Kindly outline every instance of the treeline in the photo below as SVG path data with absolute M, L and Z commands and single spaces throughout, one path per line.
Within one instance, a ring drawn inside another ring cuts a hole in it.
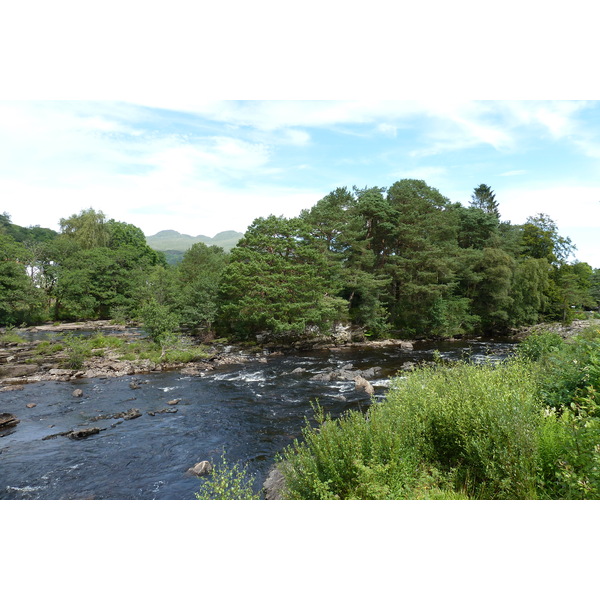
M 421 180 L 401 180 L 388 188 L 337 189 L 293 219 L 272 216 L 255 220 L 231 254 L 230 262 L 222 274 L 220 288 L 220 311 L 223 327 L 241 337 L 249 337 L 262 330 L 284 333 L 304 331 L 307 327 L 326 328 L 335 320 L 351 322 L 374 336 L 450 336 L 476 332 L 496 332 L 545 320 L 570 320 L 582 310 L 598 306 L 600 272 L 584 262 L 567 262 L 574 248 L 570 240 L 559 235 L 557 225 L 543 213 L 529 218 L 523 226 L 501 221 L 493 190 L 483 184 L 475 189 L 469 207 L 450 201 Z
M 53 320 L 142 318 L 159 333 L 177 327 L 246 339 L 266 331 L 286 337 L 310 331 L 327 331 L 336 322 L 352 323 L 373 336 L 447 336 L 500 331 L 545 320 L 570 320 L 583 310 L 597 308 L 600 298 L 600 271 L 583 262 L 567 262 L 575 248 L 569 239 L 561 236 L 555 223 L 546 215 L 531 216 L 523 226 L 502 221 L 493 191 L 483 183 L 474 190 L 469 207 L 451 201 L 421 180 L 400 180 L 388 188 L 338 188 L 293 219 L 273 216 L 256 219 L 231 253 L 199 243 L 186 252 L 180 264 L 168 265 L 163 254 L 150 249 L 141 230 L 133 225 L 106 219 L 105 215 L 90 208 L 60 221 L 60 233 L 38 227 L 24 228 L 12 224 L 6 213 L 0 222 L 0 324 L 7 325 Z

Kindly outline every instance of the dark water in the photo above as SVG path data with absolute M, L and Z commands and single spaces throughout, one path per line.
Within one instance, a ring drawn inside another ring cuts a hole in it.
M 489 342 L 452 342 L 416 345 L 414 351 L 387 348 L 375 350 L 338 350 L 269 358 L 267 363 L 255 362 L 230 367 L 201 376 L 187 376 L 175 371 L 133 377 L 84 379 L 73 382 L 44 382 L 26 385 L 23 390 L 0 393 L 0 411 L 14 414 L 21 421 L 9 434 L 0 438 L 0 499 L 192 499 L 199 488 L 199 480 L 185 471 L 201 460 L 216 462 L 225 450 L 228 462 L 242 462 L 256 478 L 256 490 L 260 489 L 277 453 L 299 436 L 306 417 L 312 417 L 311 401 L 317 399 L 326 411 L 336 417 L 349 409 L 365 409 L 370 401 L 366 393 L 355 391 L 353 381 L 320 382 L 311 380 L 312 375 L 350 363 L 357 369 L 383 367 L 377 379 L 371 380 L 378 398 L 385 395 L 390 376 L 394 376 L 405 362 L 431 358 L 435 349 L 449 359 L 469 357 L 477 361 L 505 355 L 513 345 L 508 341 Z M 43 440 L 47 435 L 90 427 L 103 428 L 99 433 L 77 441 L 63 436 Z M 138 409 L 143 416 L 129 420 L 110 418 L 94 421 L 94 417 L 124 412 L 132 408 Z M 151 415 L 147 413 L 173 407 L 177 412 Z M 84 392 L 81 398 L 73 397 L 72 393 L 78 387 Z M 307 371 L 291 375 L 298 366 Z M 180 400 L 175 406 L 168 405 L 167 400 Z M 26 408 L 27 403 L 36 403 L 35 408 Z M 137 381 L 138 390 L 129 386 Z

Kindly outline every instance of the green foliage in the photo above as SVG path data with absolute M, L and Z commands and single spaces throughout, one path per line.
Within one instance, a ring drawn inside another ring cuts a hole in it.
M 366 415 L 351 411 L 335 421 L 316 408 L 317 427 L 305 426 L 302 439 L 283 451 L 280 466 L 285 478 L 288 497 L 294 499 L 447 499 L 457 498 L 492 499 L 600 498 L 600 424 L 594 403 L 578 397 L 579 404 L 565 407 L 560 411 L 544 407 L 540 391 L 544 366 L 518 356 L 501 364 L 474 365 L 462 363 L 419 370 L 395 382 L 384 402 L 371 406 Z M 551 337 L 531 340 L 522 356 L 539 355 L 553 347 Z
M 81 369 L 85 362 L 85 360 L 91 356 L 91 352 L 88 341 L 81 336 L 71 334 L 63 336 L 63 341 L 64 347 L 67 356 L 63 363 L 63 367 L 70 369 Z
M 139 313 L 143 323 L 143 327 L 153 341 L 159 343 L 165 343 L 178 327 L 179 317 L 171 311 L 168 306 L 160 304 L 156 301 L 152 300 L 141 308 Z
M 182 323 L 191 329 L 202 328 L 210 331 L 216 321 L 219 309 L 218 297 L 221 275 L 229 261 L 229 256 L 218 246 L 210 247 L 198 242 L 192 246 L 184 255 L 182 260 L 177 269 L 177 278 L 180 291 L 179 307 Z
M 540 213 L 533 217 L 529 217 L 522 229 L 522 251 L 524 255 L 539 259 L 543 258 L 547 259 L 550 264 L 558 264 L 565 261 L 573 252 L 576 248 L 568 237 L 559 236 L 557 224 L 546 214 Z
M 536 360 L 540 367 L 538 379 L 540 396 L 547 405 L 554 407 L 566 407 L 581 408 L 593 416 L 600 416 L 600 329 L 592 326 L 577 336 L 569 340 L 563 340 L 554 334 L 542 334 L 529 337 L 522 345 L 520 353 L 531 360 Z
M 330 294 L 328 275 L 329 263 L 312 241 L 301 220 L 270 216 L 265 219 L 256 219 L 231 254 L 231 260 L 223 272 L 220 285 L 221 307 L 220 321 L 225 328 L 244 339 L 265 330 L 284 336 L 302 334 L 311 326 L 324 329 L 344 316 L 346 303 Z
M 62 235 L 72 239 L 81 249 L 88 249 L 107 246 L 110 238 L 110 234 L 106 225 L 104 213 L 100 211 L 96 212 L 93 208 L 83 210 L 78 214 L 74 214 L 67 218 L 60 219 L 59 223 Z
M 5 325 L 14 326 L 23 323 L 34 323 L 44 317 L 44 310 L 43 293 L 34 284 L 33 280 L 27 275 L 26 266 L 28 255 L 27 249 L 9 236 L 0 232 L 0 326 Z
M 24 338 L 16 332 L 11 329 L 13 328 L 9 328 L 0 334 L 0 344 L 22 344 L 26 342 Z
M 209 475 L 204 477 L 200 487 L 200 491 L 195 494 L 196 499 L 203 500 L 256 500 L 261 497 L 253 492 L 254 477 L 250 476 L 245 468 L 237 463 L 230 465 L 226 459 L 224 451 L 219 462 L 214 466 L 212 471 Z
M 471 206 L 480 209 L 498 219 L 500 218 L 498 207 L 498 203 L 495 199 L 495 195 L 489 186 L 485 184 L 480 184 L 474 191 L 472 195 Z
M 53 342 L 48 340 L 44 340 L 35 346 L 35 354 L 41 356 L 45 356 L 54 354 L 60 352 L 64 349 L 64 345 L 59 342 Z

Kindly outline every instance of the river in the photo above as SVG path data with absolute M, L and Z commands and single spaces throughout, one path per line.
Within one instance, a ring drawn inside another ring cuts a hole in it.
M 0 499 L 193 499 L 200 480 L 186 471 L 199 461 L 217 462 L 225 450 L 228 463 L 241 462 L 255 478 L 255 490 L 259 490 L 278 453 L 300 435 L 306 419 L 314 413 L 310 403 L 317 399 L 327 413 L 338 416 L 348 409 L 366 409 L 370 401 L 365 391 L 355 391 L 353 381 L 314 381 L 312 376 L 350 364 L 356 369 L 382 368 L 371 382 L 375 389 L 375 398 L 384 398 L 390 376 L 395 376 L 406 362 L 431 359 L 435 350 L 448 359 L 469 358 L 477 362 L 505 356 L 514 345 L 508 340 L 416 343 L 413 351 L 392 347 L 373 349 L 342 349 L 268 357 L 266 362 L 254 361 L 226 367 L 198 376 L 187 376 L 178 371 L 167 371 L 140 376 L 82 379 L 71 382 L 42 382 L 28 384 L 21 390 L 0 393 L 0 411 L 14 414 L 21 422 L 0 439 Z M 82 440 L 55 434 L 97 426 L 101 431 Z M 110 417 L 136 408 L 142 415 L 131 420 Z M 72 396 L 76 389 L 82 390 L 82 397 Z

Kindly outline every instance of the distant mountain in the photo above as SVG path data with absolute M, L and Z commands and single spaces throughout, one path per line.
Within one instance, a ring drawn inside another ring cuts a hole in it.
M 195 243 L 201 242 L 207 245 L 216 245 L 222 247 L 227 251 L 232 249 L 243 235 L 243 234 L 232 230 L 221 232 L 217 234 L 212 238 L 203 235 L 193 236 L 182 234 L 174 230 L 163 230 L 152 236 L 146 236 L 146 240 L 148 245 L 155 250 L 162 251 L 177 251 L 184 252 L 190 248 Z

